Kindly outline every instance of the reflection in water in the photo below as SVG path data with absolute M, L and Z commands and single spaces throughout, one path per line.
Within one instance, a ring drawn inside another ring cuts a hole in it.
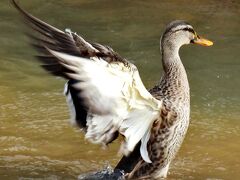
M 220 1 L 214 0 L 190 1 L 165 0 L 161 1 L 88 1 L 84 0 L 38 1 L 22 0 L 21 4 L 33 14 L 54 25 L 63 29 L 69 27 L 87 39 L 110 45 L 123 56 L 126 57 L 137 65 L 147 87 L 151 87 L 161 77 L 161 67 L 159 51 L 159 38 L 165 24 L 175 19 L 185 19 L 193 24 L 197 32 L 216 42 L 212 48 L 194 47 L 182 48 L 181 55 L 189 76 L 192 97 L 191 116 L 192 121 L 185 141 L 171 168 L 169 179 L 230 179 L 240 177 L 239 141 L 240 137 L 240 106 L 239 91 L 240 87 L 239 72 L 239 32 L 240 24 L 238 23 L 240 2 L 236 1 Z M 119 144 L 115 142 L 108 150 L 103 150 L 98 146 L 85 142 L 82 134 L 77 129 L 70 127 L 67 121 L 69 113 L 62 92 L 64 81 L 50 76 L 43 71 L 32 57 L 35 53 L 28 45 L 27 39 L 19 29 L 24 29 L 16 12 L 4 0 L 1 4 L 1 18 L 0 56 L 1 60 L 0 73 L 0 163 L 0 179 L 33 178 L 60 179 L 75 179 L 79 174 L 104 168 L 108 164 L 114 166 L 120 157 L 116 156 Z

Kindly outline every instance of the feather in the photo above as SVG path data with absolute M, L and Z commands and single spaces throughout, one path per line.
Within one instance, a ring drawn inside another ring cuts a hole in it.
M 32 45 L 39 51 L 41 55 L 36 57 L 44 64 L 42 66 L 45 70 L 56 76 L 61 76 L 69 80 L 65 87 L 65 93 L 69 107 L 73 124 L 78 124 L 86 133 L 85 137 L 92 142 L 106 145 L 116 139 L 118 133 L 123 134 L 124 140 L 120 152 L 126 155 L 133 151 L 136 145 L 141 141 L 141 156 L 147 162 L 151 162 L 148 155 L 147 148 L 147 144 L 152 124 L 159 116 L 161 111 L 162 101 L 154 98 L 146 89 L 142 82 L 136 67 L 108 46 L 102 45 L 98 43 L 90 43 L 69 29 L 62 31 L 40 20 L 19 7 L 19 5 L 13 0 L 13 4 L 23 16 L 26 23 L 35 33 L 29 36 L 33 41 Z

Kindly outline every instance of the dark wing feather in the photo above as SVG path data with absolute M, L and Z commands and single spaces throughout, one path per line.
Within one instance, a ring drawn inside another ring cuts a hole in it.
M 121 57 L 118 53 L 114 52 L 112 48 L 96 43 L 90 43 L 86 41 L 80 36 L 68 29 L 64 32 L 48 24 L 33 16 L 24 10 L 13 0 L 12 2 L 16 8 L 21 14 L 23 16 L 26 23 L 30 28 L 34 30 L 37 34 L 31 35 L 33 34 L 27 34 L 33 41 L 33 46 L 42 53 L 46 54 L 48 56 L 50 55 L 46 48 L 56 51 L 69 54 L 71 55 L 89 58 L 92 57 L 100 57 L 108 62 L 123 62 L 124 64 L 128 64 L 127 60 Z
M 128 155 L 130 156 L 123 156 L 116 166 L 115 168 L 115 172 L 117 170 L 123 170 L 125 174 L 126 173 L 130 173 L 139 161 L 140 159 L 141 161 L 140 146 L 142 144 L 138 143 L 134 149 L 135 150 Z

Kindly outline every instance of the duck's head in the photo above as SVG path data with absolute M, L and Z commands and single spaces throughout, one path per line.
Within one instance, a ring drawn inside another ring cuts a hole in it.
M 168 49 L 172 51 L 175 49 L 175 50 L 179 50 L 179 48 L 183 45 L 193 43 L 193 44 L 197 44 L 205 46 L 209 46 L 213 45 L 213 42 L 203 38 L 198 35 L 197 34 L 194 30 L 192 26 L 188 23 L 184 21 L 178 20 L 170 23 L 166 28 L 166 29 L 161 38 L 161 49 L 164 50 L 168 50 Z

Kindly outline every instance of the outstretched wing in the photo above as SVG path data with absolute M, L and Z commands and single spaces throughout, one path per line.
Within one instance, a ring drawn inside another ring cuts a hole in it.
M 127 155 L 132 152 L 137 143 L 141 140 L 141 145 L 140 150 L 142 158 L 147 162 L 151 162 L 148 156 L 147 147 L 147 143 L 149 139 L 151 128 L 154 121 L 158 120 L 162 102 L 156 99 L 147 91 L 142 82 L 136 67 L 111 49 L 110 47 L 101 45 L 96 43 L 90 43 L 86 41 L 80 36 L 72 32 L 68 29 L 64 32 L 36 18 L 20 8 L 17 3 L 13 0 L 12 1 L 16 8 L 20 11 L 27 23 L 36 33 L 30 36 L 33 40 L 34 47 L 38 49 L 41 54 L 38 58 L 43 63 L 42 67 L 46 70 L 54 75 L 63 77 L 69 80 L 65 87 L 65 91 L 72 114 L 72 119 L 81 127 L 86 131 L 85 137 L 93 143 L 107 144 L 116 138 L 116 136 L 119 132 L 124 138 L 120 152 Z

